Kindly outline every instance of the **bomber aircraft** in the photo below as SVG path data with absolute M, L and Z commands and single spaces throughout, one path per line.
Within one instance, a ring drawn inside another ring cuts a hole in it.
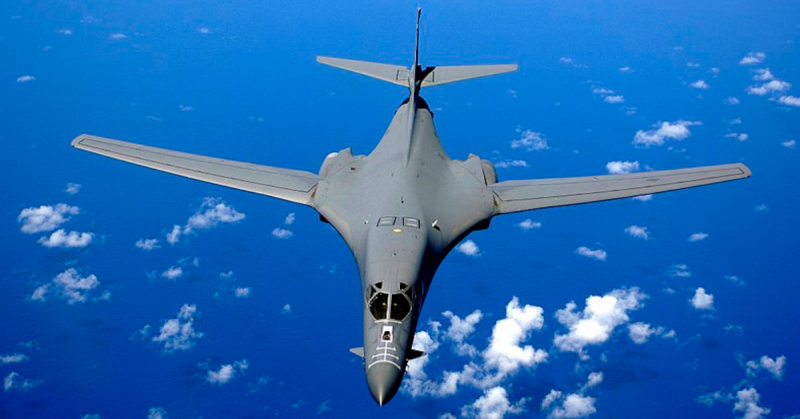
M 415 59 L 411 67 L 318 56 L 317 62 L 407 87 L 410 93 L 397 109 L 385 134 L 370 155 L 354 155 L 350 148 L 328 155 L 317 174 L 309 172 L 227 160 L 169 150 L 83 134 L 71 141 L 73 147 L 154 169 L 190 178 L 310 206 L 343 237 L 356 259 L 363 292 L 363 345 L 350 351 L 363 358 L 369 392 L 381 407 L 394 396 L 400 387 L 408 361 L 425 354 L 411 348 L 421 309 L 435 272 L 447 254 L 471 232 L 488 228 L 492 217 L 509 213 L 639 196 L 747 178 L 752 172 L 741 163 L 629 174 L 565 178 L 498 181 L 493 163 L 472 154 L 465 160 L 452 160 L 443 148 L 433 124 L 433 114 L 419 92 L 422 88 L 515 71 L 516 65 L 422 66 L 419 62 L 419 25 L 421 12 L 417 9 Z

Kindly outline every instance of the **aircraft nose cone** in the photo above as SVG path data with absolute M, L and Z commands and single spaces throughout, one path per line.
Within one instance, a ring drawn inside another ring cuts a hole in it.
M 367 379 L 370 392 L 377 403 L 382 406 L 387 403 L 396 393 L 399 387 L 402 377 L 399 368 L 392 364 L 386 362 L 382 362 L 371 366 L 367 372 Z

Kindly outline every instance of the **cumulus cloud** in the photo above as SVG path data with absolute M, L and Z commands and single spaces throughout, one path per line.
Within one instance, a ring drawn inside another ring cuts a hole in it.
M 90 298 L 99 287 L 100 283 L 96 276 L 92 274 L 82 277 L 75 268 L 70 268 L 55 277 L 51 283 L 40 286 L 31 295 L 30 299 L 36 301 L 45 301 L 48 293 L 52 290 L 61 298 L 67 300 L 68 304 L 83 303 L 90 300 Z M 93 301 L 104 300 L 108 300 L 111 295 L 109 291 L 104 291 L 97 297 L 91 298 Z
M 122 33 L 111 33 L 113 34 L 109 35 L 109 39 L 114 40 L 124 40 L 128 38 L 128 36 Z
M 182 104 L 181 103 L 178 107 L 180 111 L 185 112 L 189 112 L 194 110 L 194 107 Z
M 13 371 L 4 377 L 4 391 L 7 392 L 9 391 L 26 392 L 40 384 L 41 382 L 40 380 L 36 380 L 25 378 L 16 372 Z
M 751 360 L 746 363 L 746 373 L 748 377 L 755 377 L 758 371 L 764 370 L 768 372 L 774 379 L 779 380 L 783 378 L 786 361 L 786 356 L 779 356 L 773 359 L 765 355 L 757 360 Z
M 69 220 L 71 215 L 76 215 L 81 211 L 78 207 L 60 203 L 54 206 L 48 206 L 32 207 L 23 209 L 16 219 L 22 224 L 21 229 L 22 233 L 31 234 L 54 230 L 62 224 Z
M 527 151 L 542 150 L 550 148 L 540 132 L 535 132 L 525 129 L 527 130 L 521 131 L 520 138 L 511 142 L 511 149 L 523 148 Z
M 609 89 L 598 87 L 596 87 L 592 89 L 592 93 L 600 95 L 607 95 L 614 94 L 614 91 Z
M 463 355 L 467 355 L 474 356 L 477 352 L 475 347 L 464 342 L 465 339 L 474 332 L 476 324 L 481 321 L 483 314 L 478 309 L 463 319 L 449 311 L 444 311 L 443 316 L 450 320 L 450 325 L 444 335 L 456 345 L 456 353 Z
M 649 240 L 650 234 L 647 227 L 644 227 L 636 225 L 632 225 L 624 229 L 626 234 L 632 237 L 639 238 L 646 240 Z
M 247 287 L 238 287 L 234 289 L 234 294 L 236 298 L 244 299 L 249 297 L 251 293 L 251 288 Z
M 653 199 L 653 195 L 652 194 L 648 194 L 646 195 L 642 195 L 633 197 L 630 199 L 638 201 L 643 202 L 651 201 Z
M 456 247 L 457 251 L 469 257 L 477 257 L 481 255 L 481 251 L 474 241 L 470 240 L 466 240 Z
M 771 72 L 769 68 L 764 68 L 766 69 L 755 69 L 754 72 L 757 73 L 753 76 L 753 80 L 758 81 L 767 81 L 775 79 L 774 75 Z
M 148 251 L 155 249 L 160 248 L 160 246 L 157 239 L 140 239 L 135 243 L 135 247 L 143 250 Z
M 727 138 L 734 138 L 742 142 L 747 141 L 747 140 L 750 136 L 746 133 L 729 133 L 724 136 Z
M 800 107 L 800 97 L 797 97 L 789 95 L 784 95 L 786 96 L 781 96 L 778 98 L 778 102 L 783 105 L 788 106 Z
M 166 411 L 163 407 L 152 407 L 148 410 L 148 414 L 147 419 L 168 419 L 168 415 Z
M 291 305 L 287 303 L 282 308 L 282 314 L 290 314 L 292 311 Z
M 534 221 L 530 219 L 526 219 L 515 225 L 520 228 L 524 231 L 529 231 L 529 230 L 541 228 L 542 224 L 541 222 Z
M 178 266 L 173 266 L 162 272 L 161 276 L 166 279 L 171 280 L 175 280 L 181 277 L 184 273 L 182 267 Z
M 82 186 L 81 184 L 69 182 L 66 187 L 65 192 L 71 195 L 74 195 L 80 192 Z
M 609 174 L 625 174 L 634 172 L 638 172 L 640 170 L 640 166 L 638 161 L 611 161 L 606 164 L 606 168 Z
M 73 30 L 69 29 L 57 29 L 55 32 L 59 34 L 66 35 L 66 36 L 73 35 Z
M 781 145 L 786 148 L 793 149 L 796 147 L 796 141 L 794 140 L 788 140 L 781 142 Z
M 569 329 L 567 334 L 555 334 L 554 345 L 560 350 L 566 352 L 577 352 L 583 360 L 587 358 L 584 348 L 589 345 L 598 345 L 607 341 L 616 327 L 628 322 L 629 318 L 628 312 L 639 309 L 647 296 L 637 288 L 618 289 L 602 296 L 591 296 L 586 299 L 586 306 L 582 312 L 576 311 L 577 305 L 573 302 L 569 302 L 565 308 L 557 311 L 556 316 L 558 321 Z
M 211 31 L 208 27 L 202 26 L 198 28 L 197 31 L 202 34 L 210 34 L 211 32 Z
M 213 228 L 221 224 L 230 224 L 239 222 L 245 218 L 245 214 L 239 212 L 218 198 L 205 198 L 201 206 L 196 213 L 189 218 L 184 226 L 176 225 L 173 228 L 166 236 L 168 243 L 174 244 L 179 241 L 181 236 L 191 234 L 199 230 L 205 230 Z
M 689 242 L 696 242 L 701 241 L 709 237 L 709 234 L 702 232 L 697 232 L 692 234 L 687 238 L 688 243 Z
M 660 336 L 663 338 L 674 338 L 676 334 L 674 330 L 667 331 L 664 327 L 659 326 L 654 328 L 650 324 L 642 322 L 637 322 L 628 325 L 629 338 L 636 344 L 643 344 L 647 342 L 651 336 Z
M 555 390 L 551 390 L 542 403 L 542 411 L 548 411 L 548 418 L 554 419 L 569 418 L 579 418 L 586 417 L 592 414 L 596 413 L 595 398 L 578 394 L 570 394 L 565 397 L 560 391 Z
M 44 246 L 50 248 L 75 248 L 86 247 L 93 241 L 94 233 L 70 231 L 68 234 L 64 229 L 59 229 L 48 236 L 42 237 L 37 241 Z
M 737 286 L 741 286 L 745 285 L 745 283 L 742 279 L 735 275 L 725 275 L 724 278 L 732 283 Z
M 287 215 L 284 220 L 284 224 L 288 225 L 292 225 L 295 221 L 296 217 L 296 214 L 293 212 L 288 214 Z
M 765 418 L 771 411 L 770 409 L 759 406 L 760 399 L 760 395 L 755 388 L 751 387 L 737 391 L 733 409 L 734 412 L 738 412 L 742 414 L 744 419 L 758 419 Z
M 697 80 L 697 81 L 690 83 L 689 86 L 693 88 L 705 90 L 709 89 L 711 87 L 704 81 L 706 80 Z
M 292 237 L 293 237 L 293 232 L 290 230 L 278 227 L 274 229 L 273 229 L 271 233 L 272 236 L 278 239 L 288 239 Z
M 462 417 L 470 418 L 489 419 L 499 419 L 504 417 L 509 414 L 518 414 L 525 411 L 524 406 L 527 400 L 523 398 L 513 404 L 509 401 L 507 391 L 501 387 L 495 387 L 486 391 L 481 397 L 471 404 L 462 408 Z
M 25 75 L 18 77 L 16 80 L 17 83 L 24 83 L 34 81 L 36 80 L 36 77 L 29 75 Z
M 748 94 L 752 95 L 763 96 L 769 93 L 779 93 L 787 91 L 791 88 L 791 84 L 782 80 L 774 79 L 772 80 L 757 86 L 749 86 L 746 90 Z
M 625 103 L 624 102 L 624 96 L 620 95 L 609 95 L 611 96 L 607 96 L 604 98 L 604 102 L 611 104 Z
M 703 287 L 697 288 L 693 297 L 691 298 L 690 302 L 693 307 L 698 310 L 709 310 L 713 309 L 714 298 L 712 294 L 707 293 Z
M 27 355 L 18 353 L 6 355 L 0 355 L 0 364 L 4 365 L 9 364 L 20 363 L 28 360 L 29 359 Z
M 249 363 L 247 359 L 242 359 L 244 360 L 233 362 L 235 363 L 221 365 L 218 370 L 209 370 L 206 372 L 205 379 L 207 383 L 220 386 L 226 384 L 236 377 L 243 374 L 249 367 Z
M 692 276 L 692 273 L 689 269 L 688 265 L 684 264 L 675 264 L 670 267 L 667 274 L 672 277 L 684 278 L 688 278 Z
M 184 304 L 181 308 L 176 318 L 166 320 L 162 325 L 159 331 L 159 335 L 152 338 L 152 341 L 163 345 L 163 351 L 168 354 L 176 351 L 187 350 L 193 347 L 197 340 L 203 337 L 204 333 L 194 330 L 195 315 L 198 314 L 196 305 Z
M 724 103 L 728 105 L 738 105 L 740 104 L 740 100 L 738 98 L 734 97 L 728 97 L 725 101 Z
M 666 140 L 673 140 L 680 141 L 689 137 L 692 134 L 688 127 L 696 125 L 701 125 L 701 122 L 693 121 L 680 120 L 673 122 L 661 122 L 655 125 L 655 129 L 645 131 L 641 130 L 637 131 L 634 137 L 633 144 L 637 146 L 647 147 L 654 146 L 660 146 L 664 144 Z
M 631 67 L 627 66 L 617 69 L 621 72 L 624 73 L 628 73 L 632 71 Z
M 521 367 L 531 367 L 546 361 L 547 357 L 547 351 L 534 349 L 531 345 L 521 346 L 522 342 L 527 340 L 532 330 L 540 330 L 544 325 L 543 309 L 537 306 L 527 305 L 521 308 L 517 297 L 513 297 L 506 307 L 506 318 L 497 322 L 493 328 L 488 348 L 483 354 L 486 368 L 493 369 L 497 372 L 493 380 L 498 381 L 507 375 L 515 373 Z
M 607 252 L 601 249 L 593 250 L 584 246 L 580 246 L 582 247 L 577 248 L 575 252 L 576 254 L 597 260 L 601 261 L 605 261 L 607 257 Z
M 762 52 L 750 52 L 739 61 L 739 65 L 753 65 L 761 63 L 765 60 L 766 54 Z
M 520 167 L 528 167 L 527 161 L 523 160 L 503 160 L 505 161 L 501 161 L 494 163 L 495 167 L 499 168 Z

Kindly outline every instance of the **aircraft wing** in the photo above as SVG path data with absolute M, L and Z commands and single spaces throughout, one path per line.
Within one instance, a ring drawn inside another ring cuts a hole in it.
M 153 169 L 236 189 L 252 192 L 306 205 L 311 205 L 311 196 L 320 178 L 313 173 L 240 162 L 174 151 L 95 136 L 83 134 L 75 138 L 71 143 L 73 147 Z
M 497 203 L 496 215 L 537 209 L 596 202 L 670 191 L 746 178 L 752 173 L 743 163 L 692 168 L 629 174 L 530 180 L 513 180 L 496 183 L 488 186 L 496 195 Z

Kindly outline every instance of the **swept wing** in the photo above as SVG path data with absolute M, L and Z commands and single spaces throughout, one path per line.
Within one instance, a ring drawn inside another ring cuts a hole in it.
M 496 183 L 489 186 L 498 199 L 496 214 L 500 214 L 617 199 L 676 190 L 746 178 L 752 174 L 743 163 L 660 171 L 630 174 L 530 180 L 513 180 Z
M 174 151 L 90 135 L 83 134 L 75 138 L 71 143 L 73 147 L 153 169 L 236 189 L 242 190 L 311 206 L 311 195 L 320 179 L 317 175 L 307 172 L 228 160 Z

